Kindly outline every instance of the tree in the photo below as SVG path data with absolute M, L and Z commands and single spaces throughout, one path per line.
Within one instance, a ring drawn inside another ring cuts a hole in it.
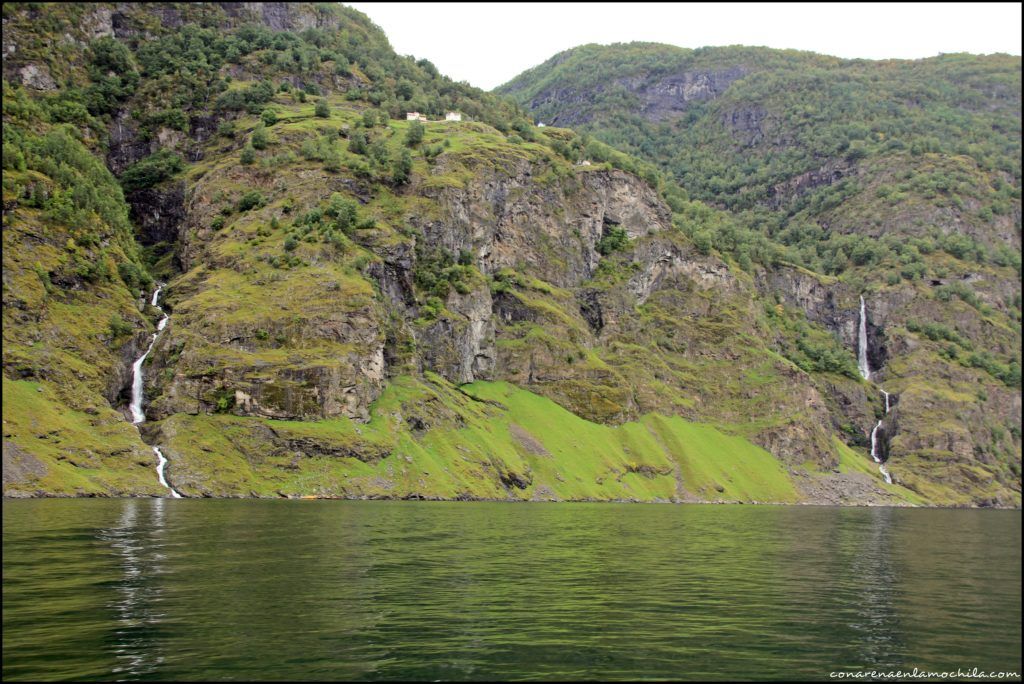
M 247 144 L 243 149 L 241 155 L 240 160 L 243 165 L 252 165 L 255 161 L 255 150 L 252 144 Z
M 151 187 L 169 178 L 183 169 L 184 165 L 182 159 L 176 154 L 168 150 L 161 150 L 137 162 L 126 169 L 121 178 L 122 187 L 128 191 Z
M 409 126 L 405 141 L 408 146 L 413 147 L 419 144 L 423 140 L 425 132 L 425 128 L 421 122 L 417 121 L 412 121 Z
M 266 148 L 269 143 L 269 136 L 264 125 L 262 123 L 257 125 L 253 131 L 251 138 L 251 145 L 256 149 L 261 150 Z
M 330 107 L 325 99 L 321 99 L 316 103 L 315 110 L 315 116 L 321 118 L 330 118 Z
M 277 114 L 276 110 L 270 107 L 265 107 L 261 113 L 261 121 L 267 126 L 273 126 L 278 120 Z
M 250 190 L 241 197 L 238 203 L 237 208 L 239 212 L 245 212 L 250 210 L 250 209 L 262 207 L 266 204 L 266 198 L 258 191 L 254 190 Z
M 599 240 L 595 248 L 601 255 L 607 255 L 615 251 L 625 249 L 629 243 L 628 233 L 622 228 L 618 226 L 612 226 L 606 235 Z
M 380 166 L 384 166 L 388 164 L 390 160 L 390 153 L 386 141 L 382 138 L 378 138 L 369 145 L 368 151 L 369 155 L 374 162 Z
M 351 153 L 361 155 L 365 155 L 367 151 L 367 140 L 366 135 L 361 131 L 357 130 L 352 133 L 349 141 L 348 148 Z
M 358 209 L 355 201 L 344 197 L 339 193 L 333 193 L 329 201 L 327 209 L 325 213 L 335 218 L 335 227 L 348 235 L 356 225 L 358 217 Z
M 395 162 L 393 166 L 393 173 L 392 177 L 395 184 L 404 184 L 408 182 L 412 167 L 412 157 L 409 150 L 403 150 L 400 156 Z
M 341 170 L 343 162 L 340 150 L 333 144 L 324 151 L 323 159 L 324 169 L 333 173 Z

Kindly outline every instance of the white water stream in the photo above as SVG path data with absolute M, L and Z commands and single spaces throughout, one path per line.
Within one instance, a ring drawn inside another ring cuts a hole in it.
M 868 359 L 867 346 L 868 346 L 866 322 L 866 304 L 862 295 L 860 298 L 860 309 L 858 335 L 858 368 L 863 378 L 870 381 L 871 375 Z
M 889 474 L 889 470 L 876 453 L 877 444 L 878 440 L 875 434 L 882 425 L 882 420 L 871 431 L 871 456 L 879 465 L 879 471 L 886 480 L 886 484 L 893 484 L 893 476 Z M 886 397 L 886 415 L 889 416 L 889 392 L 880 388 L 882 396 Z
M 146 418 L 142 408 L 143 394 L 143 374 L 142 367 L 146 359 L 151 352 L 160 334 L 166 327 L 169 317 L 158 304 L 159 296 L 163 286 L 159 285 L 151 297 L 151 305 L 160 310 L 162 315 L 157 325 L 157 331 L 152 335 L 150 343 L 145 351 L 133 364 L 133 377 L 130 409 L 133 424 L 137 425 L 143 423 Z M 158 459 L 158 464 L 156 468 L 160 484 L 170 490 L 172 498 L 182 498 L 180 494 L 166 481 L 164 473 L 167 460 L 158 446 L 153 446 L 153 450 Z
M 871 374 L 867 351 L 868 346 L 866 320 L 866 304 L 863 296 L 860 296 L 860 309 L 858 331 L 858 367 L 861 375 L 870 382 Z M 883 420 L 878 420 L 870 435 L 871 445 L 871 456 L 875 462 L 879 464 L 879 471 L 889 485 L 893 483 L 891 476 L 879 455 L 878 442 L 878 431 L 882 428 Z M 880 389 L 884 397 L 885 403 L 885 413 L 888 414 L 890 410 L 890 396 L 888 392 Z

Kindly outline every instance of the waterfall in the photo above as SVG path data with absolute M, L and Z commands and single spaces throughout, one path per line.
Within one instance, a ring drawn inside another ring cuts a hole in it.
M 143 393 L 143 378 L 142 365 L 152 350 L 160 333 L 166 326 L 169 316 L 166 315 L 158 304 L 158 298 L 163 286 L 156 287 L 151 300 L 151 305 L 159 309 L 163 315 L 157 325 L 157 331 L 151 336 L 151 340 L 146 350 L 133 364 L 133 375 L 132 394 L 130 408 L 133 424 L 139 424 L 145 421 L 145 415 L 142 409 Z
M 168 461 L 158 446 L 152 448 L 158 459 L 157 473 L 161 485 L 170 490 L 172 498 L 182 498 L 180 494 L 166 481 L 164 474 L 165 467 Z
M 146 418 L 142 408 L 143 394 L 143 375 L 142 366 L 148 356 L 151 352 L 160 334 L 166 327 L 169 317 L 158 304 L 159 296 L 163 286 L 158 284 L 149 303 L 160 311 L 162 315 L 157 325 L 156 331 L 152 336 L 149 344 L 145 351 L 133 364 L 133 377 L 130 409 L 133 424 L 138 425 L 144 422 Z M 172 498 L 182 498 L 180 494 L 166 481 L 164 472 L 167 461 L 159 447 L 154 446 L 153 450 L 158 460 L 157 471 L 159 482 L 170 491 Z
M 880 463 L 882 462 L 878 454 L 877 434 L 882 425 L 882 420 L 879 420 L 871 433 L 871 456 L 876 463 Z
M 871 380 L 871 374 L 868 360 L 867 347 L 868 346 L 866 320 L 866 304 L 863 296 L 860 296 L 860 307 L 858 337 L 858 367 L 861 374 L 865 380 Z
M 858 368 L 860 373 L 865 380 L 871 381 L 871 372 L 868 357 L 868 347 L 866 313 L 866 305 L 863 295 L 860 295 L 860 302 L 858 332 Z M 880 457 L 878 447 L 878 431 L 882 428 L 883 421 L 879 420 L 871 431 L 871 456 L 875 462 L 879 464 L 879 470 L 888 484 L 892 484 L 892 478 Z M 885 413 L 888 414 L 890 410 L 890 394 L 884 390 L 880 390 L 884 396 L 885 404 Z
M 871 433 L 871 455 L 874 461 L 879 464 L 879 470 L 888 485 L 893 483 L 891 476 L 881 459 L 878 452 L 878 439 L 877 435 L 878 431 L 882 426 L 883 421 L 879 420 Z M 885 414 L 887 415 L 890 411 L 891 406 L 890 401 L 890 395 L 887 391 L 880 389 L 885 401 Z

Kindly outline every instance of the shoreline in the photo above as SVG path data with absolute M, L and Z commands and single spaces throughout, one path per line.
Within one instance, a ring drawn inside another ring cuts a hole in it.
M 312 495 L 290 496 L 207 496 L 197 497 L 181 496 L 182 500 L 240 500 L 265 501 L 376 501 L 399 502 L 456 503 L 555 504 L 577 504 L 582 503 L 660 505 L 700 505 L 704 506 L 727 505 L 793 507 L 864 508 L 982 510 L 1024 510 L 1023 506 L 981 506 L 946 504 L 930 504 L 922 505 L 906 503 L 863 503 L 851 504 L 805 501 L 799 502 L 741 501 L 691 501 L 615 499 L 521 499 L 474 497 L 450 498 L 413 496 L 399 497 L 359 496 L 324 496 Z M 174 499 L 170 497 L 143 495 L 109 495 L 96 494 L 68 495 L 43 493 L 20 496 L 4 494 L 2 498 L 4 502 L 11 501 L 57 499 Z

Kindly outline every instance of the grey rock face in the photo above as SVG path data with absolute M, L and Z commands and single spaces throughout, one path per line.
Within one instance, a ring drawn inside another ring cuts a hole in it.
M 451 381 L 460 384 L 492 377 L 497 356 L 494 346 L 495 330 L 492 315 L 492 302 L 489 290 L 485 286 L 464 295 L 454 292 L 450 293 L 446 306 L 455 316 L 440 319 L 421 333 L 418 340 L 423 352 L 423 365 L 425 369 L 434 370 Z
M 559 113 L 549 123 L 570 127 L 577 127 L 592 120 L 594 115 L 591 106 L 605 91 L 618 89 L 636 98 L 639 111 L 646 120 L 654 122 L 676 119 L 683 115 L 693 103 L 711 100 L 721 96 L 733 82 L 745 76 L 749 71 L 745 67 L 738 66 L 719 70 L 693 70 L 659 76 L 645 73 L 619 79 L 606 85 L 600 83 L 587 91 L 580 91 L 573 87 L 552 88 L 537 94 L 530 102 L 530 108 L 536 110 L 556 102 Z
M 143 189 L 131 192 L 126 198 L 131 206 L 131 217 L 140 230 L 140 242 L 144 245 L 148 246 L 160 243 L 173 243 L 178 239 L 179 228 L 185 217 L 185 182 L 177 182 L 165 187 Z
M 18 73 L 23 84 L 28 87 L 36 90 L 45 91 L 53 91 L 58 87 L 50 74 L 48 67 L 44 64 L 32 64 L 27 64 L 19 69 Z
M 722 124 L 731 130 L 740 144 L 746 146 L 753 146 L 765 139 L 767 121 L 769 117 L 768 113 L 764 108 L 757 106 L 735 108 L 723 112 L 721 118 Z
M 134 121 L 125 110 L 118 112 L 110 128 L 109 136 L 109 149 L 107 157 L 107 165 L 115 175 L 119 175 L 128 167 L 147 156 L 153 151 L 150 142 L 142 139 Z
M 840 160 L 830 162 L 818 169 L 812 170 L 788 179 L 784 182 L 776 184 L 769 189 L 769 206 L 773 209 L 778 209 L 803 195 L 820 187 L 833 185 L 856 171 L 845 161 Z
M 535 178 L 543 169 L 533 169 L 528 162 L 520 162 L 500 172 L 481 174 L 463 188 L 426 189 L 424 193 L 438 200 L 444 214 L 440 220 L 418 223 L 428 244 L 442 247 L 455 255 L 466 249 L 473 255 L 479 268 L 488 276 L 506 267 L 528 271 L 547 281 L 562 287 L 573 287 L 592 275 L 600 259 L 595 247 L 611 225 L 620 226 L 633 238 L 670 228 L 669 212 L 652 189 L 639 180 L 620 171 L 593 170 L 579 174 L 579 185 L 570 185 L 538 182 Z
M 96 5 L 91 13 L 85 16 L 83 22 L 83 28 L 91 40 L 106 36 L 110 37 L 114 36 L 113 17 L 113 13 L 110 8 L 100 5 Z
M 652 82 L 646 77 L 635 77 L 628 79 L 623 79 L 618 82 L 641 100 L 642 111 L 646 119 L 653 121 L 660 121 L 678 117 L 688 109 L 691 103 L 711 100 L 721 95 L 734 81 L 743 77 L 748 73 L 747 69 L 738 66 L 727 69 L 712 71 L 689 71 L 660 78 Z
M 308 28 L 328 28 L 338 25 L 331 13 L 311 11 L 309 7 L 303 7 L 299 3 L 279 2 L 223 2 L 218 4 L 230 18 L 259 22 L 273 30 L 298 32 Z

